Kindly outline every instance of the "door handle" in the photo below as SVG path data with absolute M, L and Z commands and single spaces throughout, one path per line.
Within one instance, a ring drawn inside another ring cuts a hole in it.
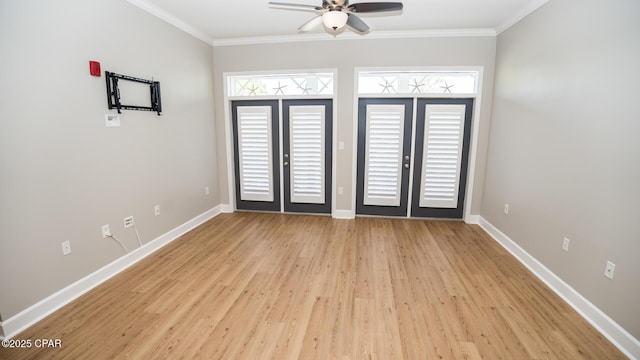
M 408 155 L 407 154 L 404 158 L 405 161 L 409 161 L 410 160 L 410 156 Z
M 404 166 L 405 169 L 409 169 L 409 164 L 407 163 L 405 163 Z
M 289 164 L 288 160 L 287 162 L 286 160 L 283 164 L 284 167 L 288 166 Z

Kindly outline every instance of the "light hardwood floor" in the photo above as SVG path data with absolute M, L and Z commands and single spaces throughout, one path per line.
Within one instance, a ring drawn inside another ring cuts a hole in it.
M 369 218 L 338 220 L 327 217 L 248 213 L 234 213 L 216 217 L 58 311 L 16 337 L 20 339 L 60 338 L 62 349 L 0 350 L 1 359 L 153 359 L 181 358 L 224 359 L 364 359 L 619 359 L 625 356 L 479 228 L 459 222 Z

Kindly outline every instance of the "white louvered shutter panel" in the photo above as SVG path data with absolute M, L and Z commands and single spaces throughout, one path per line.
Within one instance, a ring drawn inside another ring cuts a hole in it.
M 325 106 L 291 106 L 289 111 L 290 145 L 290 195 L 292 203 L 306 203 L 325 204 L 325 153 L 324 149 L 325 133 Z
M 462 152 L 464 131 L 465 105 L 450 105 L 428 104 L 425 110 L 425 124 L 423 158 L 421 184 L 420 207 L 451 208 L 456 208 L 458 203 L 458 194 L 460 175 L 460 168 Z
M 267 106 L 243 106 L 237 108 L 239 166 L 240 180 L 240 194 L 241 200 L 270 202 L 274 200 L 273 181 L 272 130 L 271 107 Z
M 400 206 L 402 171 L 402 155 L 404 128 L 404 119 L 405 105 L 387 105 L 369 104 L 366 110 L 366 141 L 364 192 L 363 201 L 364 205 L 389 206 Z

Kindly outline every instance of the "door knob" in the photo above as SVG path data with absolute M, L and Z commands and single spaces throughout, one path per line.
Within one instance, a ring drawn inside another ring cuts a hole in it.
M 408 155 L 407 154 L 404 158 L 404 160 L 409 161 L 410 160 L 410 156 Z
M 409 164 L 407 163 L 405 163 L 404 166 L 405 169 L 409 169 Z
M 283 163 L 283 167 L 284 165 L 285 167 L 289 165 L 288 161 L 286 161 Z

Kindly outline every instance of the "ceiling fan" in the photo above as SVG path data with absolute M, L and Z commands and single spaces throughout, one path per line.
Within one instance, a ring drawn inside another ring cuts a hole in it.
M 319 14 L 298 28 L 299 31 L 304 32 L 309 31 L 322 24 L 334 32 L 337 32 L 345 26 L 359 33 L 365 33 L 369 30 L 369 26 L 356 15 L 356 13 L 374 13 L 396 11 L 402 10 L 404 5 L 400 2 L 370 2 L 356 3 L 350 5 L 348 0 L 323 0 L 322 6 L 318 6 L 303 4 L 298 4 L 278 2 L 268 2 L 271 7 L 281 8 L 290 10 L 311 11 Z

